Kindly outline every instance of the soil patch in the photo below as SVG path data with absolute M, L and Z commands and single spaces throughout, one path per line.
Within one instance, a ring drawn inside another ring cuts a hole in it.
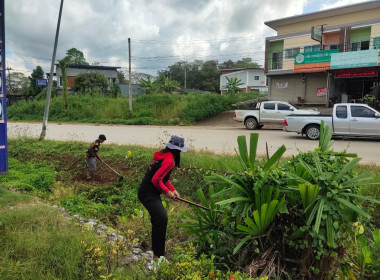
M 56 154 L 54 160 L 59 162 L 59 166 L 61 166 L 63 170 L 67 171 L 71 174 L 70 179 L 71 182 L 75 182 L 89 184 L 91 181 L 86 161 L 84 157 L 79 158 L 72 154 Z M 97 161 L 97 171 L 95 177 L 94 185 L 102 185 L 116 182 L 121 178 L 109 168 L 105 165 Z M 130 170 L 123 161 L 118 160 L 108 164 L 125 178 L 129 175 Z M 63 180 L 68 178 L 56 178 Z

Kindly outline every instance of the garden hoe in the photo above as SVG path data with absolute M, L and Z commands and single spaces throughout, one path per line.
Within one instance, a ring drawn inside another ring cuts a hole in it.
M 220 212 L 222 211 L 215 210 L 211 210 L 211 209 L 195 203 L 179 197 L 175 199 L 186 203 L 197 207 L 205 210 L 212 211 L 216 211 Z
M 109 165 L 105 162 L 103 162 L 104 164 L 116 174 L 119 176 L 119 181 L 123 180 L 124 178 L 124 177 Z

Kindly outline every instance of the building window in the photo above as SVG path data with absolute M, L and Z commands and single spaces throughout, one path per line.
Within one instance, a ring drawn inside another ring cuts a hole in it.
M 255 81 L 259 80 L 259 76 L 254 76 L 254 80 L 257 80 Z
M 298 47 L 299 48 L 285 49 L 285 59 L 293 59 L 295 58 L 295 54 L 300 52 L 300 48 Z
M 305 45 L 304 50 L 305 54 L 307 52 L 311 52 L 320 51 L 320 45 L 312 45 L 310 46 L 306 46 Z
M 380 49 L 380 37 L 376 37 L 378 38 L 373 38 L 373 48 L 376 49 Z
M 113 84 L 115 79 L 113 78 L 108 78 L 108 82 L 110 87 L 112 87 Z
M 272 55 L 272 68 L 270 69 L 282 69 L 282 61 L 283 55 L 282 51 L 278 51 L 280 52 L 273 52 Z
M 335 49 L 339 49 L 339 44 L 331 44 L 329 47 L 330 50 Z
M 368 50 L 369 48 L 369 41 L 361 41 L 359 42 L 352 42 L 351 45 L 351 51 Z
M 59 81 L 58 86 L 61 87 L 63 83 L 62 80 L 62 76 L 59 76 Z

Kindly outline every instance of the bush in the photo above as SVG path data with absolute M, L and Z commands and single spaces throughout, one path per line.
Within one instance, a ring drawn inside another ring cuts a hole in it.
M 164 262 L 160 265 L 157 268 L 152 274 L 148 276 L 150 279 L 161 280 L 184 279 L 207 280 L 217 279 L 221 280 L 223 279 L 227 280 L 231 279 L 238 280 L 267 280 L 269 277 L 254 278 L 250 278 L 248 274 L 239 272 L 223 271 L 217 270 L 214 268 L 213 257 L 208 257 L 203 254 L 197 258 L 195 248 L 191 245 L 184 247 L 178 247 L 174 249 L 174 255 L 170 262 Z
M 9 158 L 9 165 L 14 167 L 10 169 L 8 174 L 2 175 L 2 182 L 3 186 L 24 191 L 28 192 L 45 193 L 49 193 L 53 191 L 55 180 L 55 173 L 53 165 L 46 162 L 33 163 L 27 162 L 21 162 L 13 158 Z
M 341 273 L 344 277 L 356 274 L 355 267 L 361 266 L 360 276 L 369 279 L 374 276 L 373 272 L 378 263 L 370 267 L 370 247 L 363 236 L 358 239 L 352 228 L 353 223 L 369 220 L 370 215 L 364 211 L 363 202 L 380 203 L 374 198 L 362 196 L 360 192 L 360 185 L 380 185 L 380 180 L 364 174 L 357 174 L 353 169 L 360 159 L 350 153 L 332 151 L 331 132 L 322 122 L 319 146 L 313 151 L 300 154 L 283 163 L 277 162 L 286 149 L 283 145 L 273 155 L 263 162 L 257 162 L 256 157 L 258 134 L 251 134 L 250 149 L 247 148 L 245 136 L 238 136 L 239 150 L 238 157 L 242 167 L 240 172 L 228 172 L 223 175 L 216 173 L 206 179 L 217 186 L 216 190 L 210 185 L 209 202 L 201 189 L 197 193 L 202 205 L 208 207 L 211 211 L 195 210 L 197 214 L 183 213 L 189 220 L 183 226 L 193 235 L 205 254 L 215 254 L 217 259 L 231 266 L 236 265 L 252 269 L 254 274 L 267 271 L 268 261 L 273 263 L 271 276 L 279 277 L 283 267 L 287 267 L 287 271 L 294 271 L 295 275 L 307 277 L 307 279 L 331 279 Z M 353 247 L 353 252 L 362 252 L 363 256 L 352 262 L 355 253 L 346 258 L 345 254 Z M 374 239 L 380 239 L 380 231 L 374 231 Z M 360 248 L 354 243 L 359 240 Z M 288 263 L 289 258 L 297 261 Z M 372 250 L 377 250 L 375 245 Z
M 231 104 L 235 103 L 241 100 L 257 97 L 258 93 L 250 93 L 239 95 L 232 95 L 222 96 L 218 94 L 169 94 L 155 94 L 143 95 L 133 98 L 133 111 L 129 111 L 129 100 L 126 98 L 117 98 L 107 97 L 101 94 L 85 95 L 72 95 L 68 97 L 68 109 L 65 110 L 63 97 L 52 98 L 49 111 L 49 120 L 59 122 L 80 122 L 103 123 L 128 124 L 140 125 L 149 124 L 158 124 L 162 125 L 167 124 L 189 124 L 193 122 L 216 114 L 222 111 L 231 109 Z M 36 100 L 29 102 L 20 102 L 8 108 L 8 120 L 27 120 L 38 121 L 42 120 L 45 104 L 45 100 Z

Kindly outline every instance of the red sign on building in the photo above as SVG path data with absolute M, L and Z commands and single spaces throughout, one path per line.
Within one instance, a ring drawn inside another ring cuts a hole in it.
M 374 77 L 378 75 L 378 72 L 376 71 L 369 71 L 353 72 L 347 71 L 349 72 L 345 72 L 335 73 L 335 77 L 338 78 L 346 78 L 363 77 Z

